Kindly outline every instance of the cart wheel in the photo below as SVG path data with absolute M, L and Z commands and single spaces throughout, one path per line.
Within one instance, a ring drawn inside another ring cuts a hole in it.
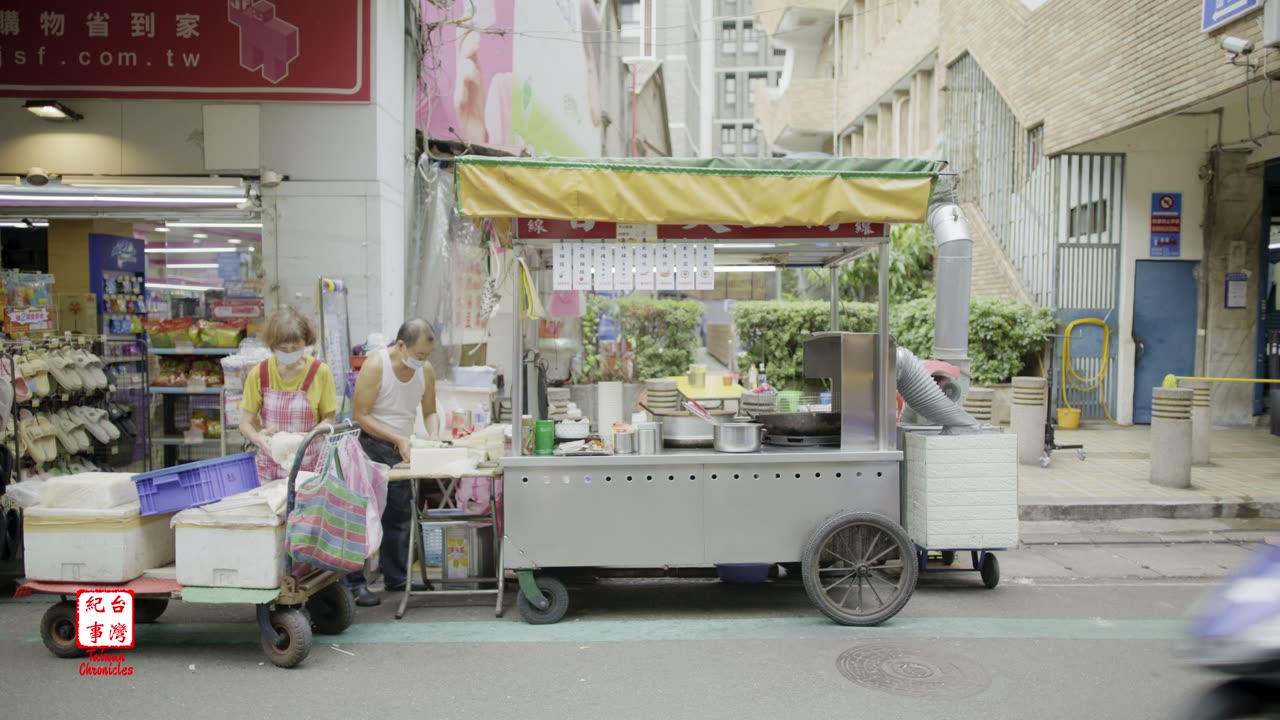
M 327 586 L 309 598 L 306 606 L 309 611 L 314 629 L 317 633 L 327 635 L 337 635 L 345 631 L 354 621 L 356 609 L 354 598 L 348 588 L 337 582 Z
M 983 583 L 986 588 L 991 589 L 995 588 L 999 584 L 1000 574 L 999 563 L 997 557 L 991 553 L 984 553 L 984 555 L 980 572 Z
M 906 604 L 915 588 L 919 574 L 915 548 L 900 525 L 877 513 L 845 512 L 832 518 L 815 530 L 803 553 L 803 579 L 809 599 L 827 616 L 841 624 L 861 626 L 878 624 L 894 616 Z
M 163 598 L 143 598 L 135 600 L 135 622 L 139 624 L 148 624 L 156 622 L 165 611 L 169 601 Z
M 304 614 L 299 609 L 283 608 L 271 612 L 271 625 L 280 636 L 280 644 L 274 644 L 264 636 L 261 641 L 265 653 L 272 664 L 282 668 L 292 668 L 301 663 L 308 655 L 312 645 L 313 637 L 310 624 Z
M 74 602 L 62 601 L 50 607 L 41 619 L 40 635 L 47 649 L 57 657 L 67 659 L 86 656 L 86 651 L 76 645 L 76 607 Z
M 1051 460 L 1050 456 L 1046 454 L 1041 456 L 1039 460 L 1039 465 L 1043 468 L 1047 468 L 1050 466 Z
M 1083 462 L 1087 460 L 1087 452 L 1084 448 L 1077 450 L 1077 455 L 1079 460 Z
M 535 581 L 537 586 L 549 603 L 547 608 L 541 610 L 535 607 L 522 592 L 517 595 L 517 605 L 522 616 L 527 623 L 532 625 L 553 624 L 561 620 L 569 610 L 569 597 L 567 588 L 558 578 L 547 576 L 536 576 Z
M 952 566 L 955 561 L 956 555 L 955 551 L 941 551 L 941 559 L 944 566 Z

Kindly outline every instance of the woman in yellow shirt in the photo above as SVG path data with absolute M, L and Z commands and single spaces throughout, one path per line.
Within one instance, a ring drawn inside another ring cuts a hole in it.
M 240 429 L 245 438 L 258 448 L 256 462 L 260 484 L 286 477 L 288 472 L 271 458 L 270 435 L 279 432 L 307 433 L 319 423 L 334 422 L 337 408 L 336 390 L 331 370 L 326 364 L 305 354 L 306 347 L 315 345 L 316 335 L 309 321 L 294 307 L 285 307 L 270 317 L 264 332 L 264 340 L 274 355 L 250 371 L 246 379 L 241 407 Z M 303 457 L 302 470 L 315 471 L 323 461 L 323 443 L 313 443 Z

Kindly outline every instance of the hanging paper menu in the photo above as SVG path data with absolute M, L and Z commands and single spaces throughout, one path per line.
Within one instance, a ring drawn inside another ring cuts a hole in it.
M 655 244 L 643 243 L 635 246 L 634 250 L 635 262 L 635 290 L 650 291 L 655 289 L 655 277 L 654 273 L 655 257 Z
M 573 275 L 572 290 L 591 290 L 593 255 L 591 247 L 585 244 L 579 244 L 573 247 Z
M 674 247 L 670 244 L 660 244 L 655 246 L 655 272 L 656 276 L 655 289 L 660 290 L 674 290 L 676 285 L 675 268 L 676 261 Z
M 635 245 L 621 244 L 614 246 L 614 263 L 615 273 L 614 280 L 615 288 L 619 291 L 630 291 L 634 289 L 635 283 L 635 277 L 633 272 Z
M 614 287 L 613 245 L 600 245 L 595 247 L 594 282 L 594 290 L 599 291 L 612 291 Z
M 709 243 L 697 244 L 697 263 L 696 286 L 697 290 L 714 290 L 714 245 Z
M 682 243 L 676 245 L 676 290 L 693 290 L 696 286 L 695 274 L 696 256 L 696 250 L 693 244 Z
M 553 291 L 573 290 L 573 265 L 570 246 L 563 243 L 555 243 L 553 247 Z

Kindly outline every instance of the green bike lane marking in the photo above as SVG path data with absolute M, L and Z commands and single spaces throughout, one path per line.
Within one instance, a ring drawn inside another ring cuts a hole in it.
M 822 617 L 804 618 L 781 618 L 617 620 L 564 621 L 556 625 L 536 626 L 510 621 L 397 622 L 357 624 L 337 636 L 316 635 L 316 643 L 361 644 L 564 643 L 801 640 L 805 641 L 909 638 L 932 639 L 1165 641 L 1176 641 L 1187 637 L 1187 625 L 1181 620 L 1145 619 L 1109 620 L 1105 619 L 995 618 L 932 617 L 895 619 L 880 626 L 859 628 L 837 625 Z M 136 627 L 138 644 L 218 644 L 258 642 L 259 634 L 255 624 L 159 624 Z

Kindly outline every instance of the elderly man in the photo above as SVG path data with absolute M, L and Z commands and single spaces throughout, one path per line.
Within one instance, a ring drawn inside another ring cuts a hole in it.
M 421 319 L 411 319 L 400 327 L 393 346 L 380 350 L 366 360 L 357 378 L 354 397 L 354 418 L 361 428 L 361 443 L 366 454 L 374 461 L 391 466 L 410 459 L 412 435 L 420 407 L 429 435 L 439 435 L 439 419 L 436 413 L 435 379 L 433 369 L 427 360 L 434 348 L 435 336 L 430 324 Z M 386 591 L 403 591 L 408 578 L 407 547 L 411 516 L 409 505 L 412 491 L 406 482 L 390 483 L 382 523 L 384 531 L 380 549 L 382 571 Z M 360 606 L 377 606 L 382 600 L 368 590 L 363 573 L 352 573 L 347 579 Z M 414 590 L 426 589 L 420 583 L 414 583 Z

